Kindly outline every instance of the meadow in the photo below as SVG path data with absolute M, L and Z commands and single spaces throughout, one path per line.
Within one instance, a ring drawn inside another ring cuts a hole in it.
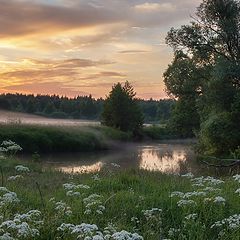
M 105 166 L 101 172 L 88 174 L 69 174 L 49 169 L 43 169 L 41 163 L 18 161 L 14 154 L 22 148 L 10 140 L 2 144 L 1 168 L 0 207 L 1 214 L 0 221 L 0 239 L 50 239 L 66 239 L 103 240 L 107 239 L 118 240 L 129 240 L 184 239 L 209 240 L 213 239 L 230 240 L 240 239 L 240 175 L 235 175 L 219 179 L 214 177 L 206 176 L 193 176 L 190 172 L 183 175 L 169 175 L 158 172 L 152 172 L 141 170 L 122 170 L 120 165 L 113 163 Z

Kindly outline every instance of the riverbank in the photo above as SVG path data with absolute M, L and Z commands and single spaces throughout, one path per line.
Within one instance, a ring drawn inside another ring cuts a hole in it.
M 83 152 L 103 150 L 110 149 L 116 146 L 116 141 L 127 141 L 131 139 L 131 136 L 128 134 L 114 129 L 102 126 L 87 126 L 89 127 L 81 126 L 59 126 L 37 125 L 11 124 L 0 124 L 0 142 L 7 140 L 11 140 L 18 143 L 23 149 L 24 153 L 31 153 L 68 152 Z
M 153 141 L 166 139 L 167 140 L 172 138 L 167 134 L 163 127 L 150 126 L 144 127 L 141 136 L 137 139 L 130 134 L 119 130 L 103 126 L 69 126 L 35 125 L 16 123 L 10 123 L 8 124 L 0 124 L 0 142 L 7 140 L 12 140 L 22 146 L 25 153 L 32 153 L 69 152 L 82 152 L 97 151 L 118 148 L 121 144 L 118 142 L 149 141 Z M 157 131 L 158 127 L 160 130 Z
M 70 240 L 76 239 L 79 235 L 79 239 L 99 239 L 104 240 L 133 239 L 137 240 L 176 239 L 182 240 L 187 239 L 206 240 L 225 239 L 232 240 L 239 239 L 240 233 L 239 192 L 240 176 L 218 179 L 207 177 L 196 178 L 190 174 L 184 176 L 168 175 L 157 172 L 149 172 L 141 170 L 130 170 L 124 171 L 116 164 L 112 164 L 110 168 L 106 168 L 97 174 L 68 174 L 51 170 L 43 170 L 40 164 L 34 163 L 26 163 L 11 159 L 1 159 L 2 176 L 1 181 L 1 203 L 0 236 L 9 236 L 20 239 L 66 239 Z

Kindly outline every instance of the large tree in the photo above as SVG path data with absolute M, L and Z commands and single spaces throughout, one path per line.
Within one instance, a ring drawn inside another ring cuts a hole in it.
M 178 29 L 172 28 L 169 32 L 166 39 L 167 43 L 174 49 L 175 55 L 175 59 L 169 67 L 164 75 L 167 91 L 171 95 L 179 100 L 178 106 L 186 98 L 195 99 L 181 109 L 184 112 L 192 111 L 193 107 L 199 113 L 200 126 L 200 130 L 198 134 L 200 141 L 205 152 L 217 154 L 226 153 L 235 149 L 240 145 L 239 108 L 240 74 L 240 4 L 238 0 L 204 0 L 197 9 L 196 15 L 189 25 L 185 25 Z M 192 125 L 189 125 L 189 131 L 192 131 Z M 226 143 L 224 146 L 224 139 L 227 139 Z M 217 142 L 221 140 L 221 145 Z M 227 135 L 231 136 L 229 139 Z
M 135 93 L 133 88 L 129 82 L 125 82 L 125 84 L 118 83 L 113 86 L 111 91 L 105 101 L 102 116 L 102 124 L 119 129 L 123 131 L 129 131 L 137 135 L 143 124 L 143 115 L 139 107 L 135 98 L 136 93 Z

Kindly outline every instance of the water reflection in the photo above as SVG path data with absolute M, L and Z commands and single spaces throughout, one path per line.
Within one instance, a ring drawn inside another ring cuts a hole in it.
M 104 167 L 107 168 L 115 168 L 114 163 L 120 165 L 122 169 L 132 168 L 135 169 L 143 169 L 153 171 L 158 171 L 172 173 L 184 173 L 188 171 L 194 172 L 196 168 L 195 163 L 195 155 L 190 145 L 182 144 L 155 144 L 147 145 L 141 144 L 143 145 L 130 145 L 126 146 L 120 151 L 110 151 L 98 153 L 89 153 L 67 154 L 56 155 L 41 157 L 45 167 L 53 167 L 58 170 L 69 173 L 98 172 Z
M 75 174 L 76 173 L 92 173 L 100 171 L 103 166 L 103 164 L 102 162 L 98 162 L 90 165 L 83 165 L 79 166 L 77 163 L 77 165 L 65 166 L 61 166 L 55 167 L 56 169 L 61 171 L 63 172 Z

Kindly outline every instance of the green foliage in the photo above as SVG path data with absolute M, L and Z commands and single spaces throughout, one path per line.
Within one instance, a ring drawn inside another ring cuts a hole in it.
M 66 127 L 62 128 L 61 126 L 57 127 L 49 126 L 34 126 L 18 124 L 19 125 L 0 125 L 0 142 L 6 139 L 10 139 L 14 141 L 19 143 L 23 148 L 25 152 L 31 153 L 66 152 L 77 152 L 96 151 L 111 148 L 110 140 L 128 140 L 132 138 L 128 134 L 115 129 L 113 129 L 106 127 Z
M 125 131 L 133 132 L 134 135 L 136 135 L 142 127 L 143 123 L 143 116 L 139 106 L 138 105 L 135 98 L 135 93 L 133 88 L 127 81 L 123 86 L 119 83 L 115 84 L 112 89 L 109 95 L 105 101 L 102 116 L 102 123 L 107 126 L 108 126 Z
M 239 40 L 240 32 L 240 5 L 239 1 L 233 0 L 223 0 L 219 1 L 203 0 L 197 10 L 196 17 L 189 25 L 185 25 L 178 29 L 171 29 L 168 34 L 166 41 L 175 50 L 175 56 L 174 60 L 165 73 L 164 78 L 168 94 L 176 97 L 178 101 L 171 117 L 170 123 L 175 131 L 185 135 L 196 132 L 199 137 L 202 151 L 211 154 L 228 154 L 240 145 L 239 122 L 240 121 L 239 108 L 240 80 L 240 44 Z
M 79 119 L 100 120 L 100 116 L 103 109 L 104 99 L 94 99 L 91 95 L 87 96 L 79 96 L 75 98 L 60 97 L 55 95 L 51 96 L 47 95 L 41 95 L 33 96 L 35 95 L 13 94 L 0 94 L 0 109 L 16 111 L 17 112 L 23 112 L 32 113 L 43 116 L 52 118 L 67 119 Z M 171 108 L 175 101 L 167 99 L 159 100 L 160 101 L 151 99 L 147 100 L 140 99 L 136 99 L 136 101 L 140 107 L 143 112 L 144 116 L 144 120 L 146 123 L 151 122 L 163 122 L 167 121 L 170 117 L 171 113 Z
M 239 133 L 235 131 L 234 130 L 234 126 L 232 122 L 231 114 L 227 112 L 220 112 L 222 113 L 213 114 L 210 116 L 208 118 L 205 122 L 203 122 L 201 126 L 200 137 L 199 136 L 200 143 L 205 151 L 206 155 L 207 154 L 221 155 L 228 154 L 230 150 L 233 151 L 237 145 L 239 140 L 239 136 L 238 138 Z
M 144 138 L 149 138 L 153 140 L 160 140 L 173 139 L 179 137 L 175 135 L 164 125 L 153 125 L 151 126 L 147 126 L 143 128 L 142 133 Z
M 37 209 L 42 213 L 39 220 L 43 220 L 43 225 L 39 229 L 40 235 L 33 238 L 37 240 L 44 239 L 54 240 L 55 239 L 65 239 L 72 240 L 77 238 L 70 235 L 65 235 L 57 229 L 62 223 L 69 223 L 78 225 L 82 223 L 96 224 L 101 232 L 109 225 L 115 228 L 119 231 L 124 230 L 131 232 L 136 232 L 148 240 L 167 239 L 186 240 L 184 239 L 206 240 L 225 239 L 234 240 L 239 238 L 239 222 L 233 229 L 224 224 L 218 228 L 210 228 L 213 224 L 235 214 L 239 214 L 239 196 L 235 192 L 239 187 L 239 183 L 228 177 L 222 180 L 226 181 L 217 186 L 209 185 L 216 192 L 205 192 L 207 196 L 191 196 L 191 193 L 198 193 L 202 192 L 206 184 L 202 187 L 192 186 L 193 182 L 189 179 L 177 176 L 155 172 L 149 172 L 142 170 L 130 170 L 109 172 L 107 168 L 102 170 L 98 175 L 98 181 L 94 180 L 94 174 L 68 174 L 50 169 L 43 169 L 40 164 L 18 161 L 10 159 L 1 160 L 1 166 L 3 171 L 4 187 L 17 194 L 20 202 L 6 209 L 0 208 L 1 214 L 5 217 L 0 221 L 6 221 L 13 218 L 16 213 L 21 214 Z M 84 214 L 85 208 L 83 199 L 92 194 L 96 194 L 100 195 L 105 206 L 105 211 L 100 215 L 95 212 L 88 214 Z M 89 185 L 90 189 L 79 189 L 80 196 L 67 196 L 62 184 L 70 183 L 73 184 Z M 177 191 L 183 194 L 188 193 L 186 199 L 192 199 L 196 204 L 192 206 L 187 205 L 182 207 L 177 205 L 181 198 L 177 197 L 170 197 L 170 193 Z M 30 173 L 22 173 L 23 177 L 16 180 L 8 181 L 9 177 L 18 174 L 15 169 L 15 165 L 23 164 L 30 169 Z M 55 203 L 60 201 L 71 210 L 71 214 L 66 214 L 66 208 L 57 208 Z M 215 196 L 221 196 L 226 200 L 225 204 L 214 202 Z M 218 237 L 219 232 L 225 235 L 221 238 Z M 233 227 L 236 222 L 231 221 Z M 35 187 L 38 182 L 39 189 Z M 34 239 L 30 237 L 25 239 Z M 10 232 L 11 228 L 6 231 Z
M 182 138 L 188 137 L 192 137 L 194 136 L 194 132 L 198 130 L 199 128 L 199 115 L 196 108 L 195 98 L 189 97 L 182 97 L 182 98 L 178 100 L 172 112 L 172 116 L 167 125 L 168 129 L 172 132 L 172 134 L 176 135 Z

